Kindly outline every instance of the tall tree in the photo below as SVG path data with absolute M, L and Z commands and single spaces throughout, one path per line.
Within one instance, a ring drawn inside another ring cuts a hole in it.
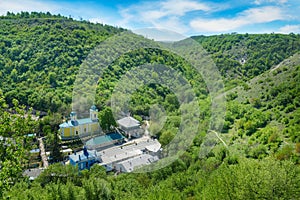
M 111 131 L 112 129 L 112 127 L 116 127 L 117 125 L 117 124 L 115 120 L 110 107 L 106 107 L 101 111 L 99 113 L 99 117 L 100 125 L 103 131 L 106 132 Z
M 55 131 L 54 134 L 53 141 L 51 142 L 52 146 L 51 147 L 50 156 L 52 157 L 52 161 L 55 162 L 57 162 L 62 161 L 63 157 L 61 150 L 60 141 L 58 134 L 58 131 Z

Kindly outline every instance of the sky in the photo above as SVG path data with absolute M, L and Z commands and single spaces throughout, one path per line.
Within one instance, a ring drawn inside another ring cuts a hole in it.
M 200 35 L 211 35 L 237 32 L 238 33 L 300 33 L 300 0 L 205 0 L 103 0 L 73 0 L 0 0 L 0 15 L 5 15 L 8 11 L 16 13 L 22 11 L 26 11 L 49 12 L 53 14 L 59 14 L 77 19 L 82 19 L 97 23 L 101 23 L 126 28 L 131 30 L 147 28 L 152 28 L 168 30 L 187 36 Z

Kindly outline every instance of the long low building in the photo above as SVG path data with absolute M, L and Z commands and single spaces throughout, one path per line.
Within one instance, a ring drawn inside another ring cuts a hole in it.
M 148 138 L 150 139 L 136 141 L 129 143 L 127 143 L 122 146 L 110 148 L 97 152 L 100 156 L 101 160 L 100 165 L 104 166 L 105 167 L 107 171 L 116 170 L 116 167 L 120 162 L 125 161 L 132 158 L 143 155 L 149 155 L 154 156 L 159 155 L 159 152 L 161 148 L 161 144 L 155 139 L 152 139 Z M 143 163 L 147 165 L 147 162 Z
M 126 160 L 118 163 L 115 166 L 115 170 L 119 172 L 127 172 L 127 173 L 142 167 L 146 165 L 148 165 L 159 160 L 158 156 L 154 156 L 147 154 L 143 154 Z
M 122 145 L 114 146 L 109 148 L 105 146 L 106 148 L 99 151 L 93 150 L 94 151 L 88 150 L 87 146 L 84 147 L 83 151 L 75 153 L 69 156 L 70 164 L 78 167 L 79 170 L 89 169 L 92 165 L 97 163 L 102 166 L 106 168 L 106 171 L 110 171 L 115 170 L 121 172 L 130 172 L 139 167 L 150 164 L 157 161 L 159 157 L 161 149 L 161 145 L 157 139 L 143 138 L 138 138 L 140 139 L 133 140 Z M 92 144 L 98 145 L 109 144 L 123 138 L 119 136 L 113 137 L 101 136 L 95 139 L 90 139 L 90 145 L 96 147 Z
M 95 149 L 99 150 L 107 147 L 108 146 L 116 144 L 121 144 L 125 141 L 125 137 L 118 133 L 110 133 L 108 134 L 102 135 L 95 137 L 92 138 L 85 143 L 88 149 Z

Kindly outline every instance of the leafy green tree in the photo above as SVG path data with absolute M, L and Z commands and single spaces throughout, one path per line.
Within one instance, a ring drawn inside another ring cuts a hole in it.
M 54 133 L 53 141 L 49 142 L 50 143 L 51 143 L 50 157 L 51 157 L 52 162 L 57 162 L 62 161 L 63 157 L 62 152 L 61 154 L 61 149 L 60 140 L 58 134 L 59 134 L 57 131 L 55 132 Z
M 106 170 L 103 166 L 97 165 L 93 165 L 91 168 L 89 174 L 90 172 L 90 177 L 99 178 L 104 178 L 102 179 L 106 178 Z
M 110 199 L 111 197 L 111 190 L 109 185 L 105 180 L 97 178 L 93 178 L 95 179 L 90 180 L 92 179 L 83 180 L 83 182 L 84 196 L 86 200 L 91 200 L 106 199 Z
M 117 125 L 117 124 L 112 113 L 111 109 L 109 107 L 105 107 L 104 109 L 100 111 L 98 115 L 99 115 L 99 117 L 100 125 L 103 131 L 107 132 L 113 129 L 112 128 L 112 127 L 116 127 Z
M 282 162 L 271 159 L 267 159 L 260 161 L 248 159 L 239 160 L 239 165 L 226 166 L 228 165 L 223 165 L 211 175 L 203 191 L 202 195 L 207 199 L 258 199 L 290 199 L 297 198 L 300 191 L 297 186 L 300 176 L 295 174 L 299 173 L 299 167 L 297 167 L 292 163 L 288 161 Z
M 14 184 L 23 179 L 22 174 L 23 170 L 25 166 L 27 154 L 30 146 L 25 143 L 30 141 L 27 141 L 25 136 L 31 131 L 35 131 L 36 123 L 32 119 L 30 114 L 26 115 L 23 107 L 19 106 L 18 101 L 14 99 L 14 106 L 12 109 L 16 111 L 16 114 L 12 114 L 7 111 L 7 106 L 2 95 L 1 90 L 0 93 L 0 132 L 0 168 L 0 196 L 2 196 L 4 191 L 12 187 Z
M 176 133 L 177 132 L 172 132 L 175 130 L 173 129 L 174 130 L 169 130 L 163 131 L 159 139 L 159 141 L 160 141 L 162 145 L 166 145 L 169 144 L 174 137 Z

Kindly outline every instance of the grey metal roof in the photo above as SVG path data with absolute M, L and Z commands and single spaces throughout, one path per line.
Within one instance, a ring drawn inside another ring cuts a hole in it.
M 30 180 L 33 180 L 39 176 L 44 169 L 42 168 L 34 168 L 32 169 L 28 169 L 23 172 L 24 177 L 25 176 L 28 176 Z
M 128 128 L 140 126 L 140 122 L 132 117 L 130 116 L 126 117 L 125 117 L 121 119 L 117 120 L 117 123 L 121 126 Z
M 159 160 L 157 156 L 152 156 L 148 154 L 143 154 L 141 155 L 127 160 L 117 163 L 125 169 L 125 172 L 131 172 L 135 169 L 143 166 L 151 164 L 151 163 L 156 161 Z
M 30 153 L 40 153 L 40 149 L 38 148 L 30 150 Z
M 149 151 L 153 152 L 157 152 L 161 149 L 161 145 L 158 141 L 157 143 L 154 143 L 146 146 L 145 148 Z
M 106 149 L 98 152 L 100 155 L 103 162 L 102 165 L 107 164 L 115 163 L 121 161 L 143 154 L 143 151 L 147 149 L 147 150 L 151 151 L 156 152 L 160 149 L 161 145 L 156 139 L 147 139 L 147 140 L 129 143 L 124 144 L 121 148 L 120 146 Z

